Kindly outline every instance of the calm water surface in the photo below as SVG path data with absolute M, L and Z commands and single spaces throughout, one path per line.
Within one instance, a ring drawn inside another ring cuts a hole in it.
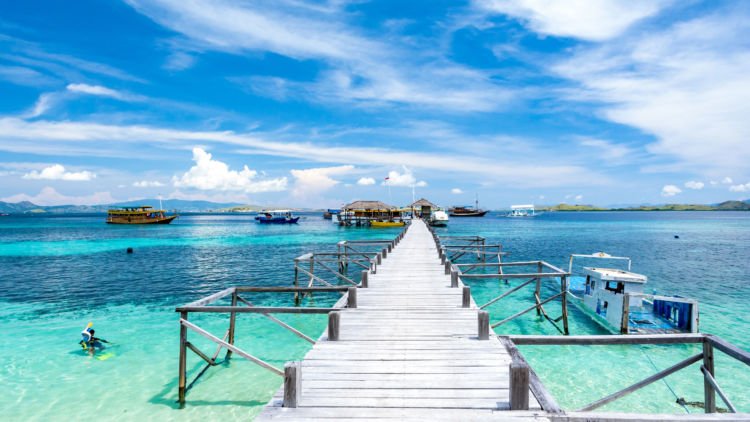
M 310 214 L 297 226 L 258 226 L 249 215 L 185 215 L 169 226 L 111 226 L 103 223 L 103 216 L 0 217 L 0 353 L 3 357 L 0 369 L 0 407 L 6 420 L 72 419 L 84 412 L 106 418 L 184 420 L 212 418 L 243 419 L 257 414 L 280 385 L 280 378 L 240 358 L 208 371 L 189 393 L 186 409 L 175 406 L 178 328 L 174 307 L 231 285 L 291 285 L 293 274 L 292 258 L 314 249 L 333 251 L 338 240 L 393 237 L 396 230 L 341 228 Z M 445 234 L 481 234 L 493 242 L 501 242 L 514 260 L 541 259 L 566 268 L 569 254 L 601 251 L 633 258 L 634 271 L 649 275 L 648 288 L 662 294 L 678 294 L 700 300 L 701 328 L 750 350 L 750 286 L 750 212 L 612 213 L 547 213 L 533 219 L 509 219 L 491 214 L 484 218 L 452 219 Z M 524 354 L 565 409 L 575 409 L 698 352 L 694 345 L 628 347 L 522 347 Z M 703 401 L 702 376 L 695 365 L 603 408 L 612 411 L 686 412 L 674 400 Z M 276 365 L 303 357 L 309 345 L 263 317 L 244 315 L 238 321 L 237 345 Z M 750 369 L 719 355 L 717 378 L 739 408 L 750 412 Z M 93 358 L 78 350 L 79 333 L 88 321 L 93 321 L 98 335 L 114 343 L 103 359 Z M 502 327 L 499 333 L 557 334 L 553 325 L 531 313 Z M 498 321 L 530 305 L 530 291 L 520 291 L 490 308 L 492 321 Z M 315 338 L 323 331 L 326 317 L 286 315 L 280 318 Z M 490 299 L 510 288 L 495 281 L 471 281 L 472 292 L 479 303 Z M 572 334 L 604 334 L 603 330 L 573 308 L 571 320 Z M 193 318 L 202 326 L 223 334 L 227 321 L 215 315 Z M 289 305 L 289 295 L 267 295 L 252 298 L 259 304 Z M 195 375 L 203 366 L 197 357 L 189 356 L 189 375 Z M 332 296 L 317 296 L 310 305 L 327 306 L 337 299 Z M 194 343 L 210 352 L 212 345 L 196 337 Z M 554 317 L 560 308 L 548 306 Z M 702 411 L 688 406 L 689 413 Z M 131 246 L 136 253 L 124 253 Z

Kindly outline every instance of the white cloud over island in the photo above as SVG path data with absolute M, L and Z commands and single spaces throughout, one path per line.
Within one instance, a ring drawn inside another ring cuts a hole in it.
M 195 165 L 181 176 L 173 178 L 173 185 L 178 188 L 191 188 L 201 190 L 232 191 L 239 191 L 247 193 L 252 193 L 282 191 L 286 189 L 287 183 L 287 177 L 272 179 L 257 179 L 258 172 L 250 169 L 245 165 L 241 171 L 231 170 L 226 163 L 213 159 L 211 154 L 198 147 L 192 149 Z
M 32 171 L 23 175 L 21 178 L 31 180 L 51 180 L 74 181 L 89 181 L 96 178 L 96 174 L 89 171 L 71 172 L 67 171 L 63 165 L 59 164 L 55 164 L 45 168 L 40 171 Z

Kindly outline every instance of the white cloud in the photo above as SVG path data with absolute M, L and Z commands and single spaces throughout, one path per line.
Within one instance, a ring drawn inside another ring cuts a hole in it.
M 64 166 L 59 164 L 55 164 L 45 168 L 40 171 L 35 170 L 25 174 L 21 177 L 24 179 L 33 180 L 52 180 L 75 181 L 89 181 L 96 178 L 96 174 L 88 171 L 74 172 L 67 172 Z
M 633 152 L 629 147 L 606 140 L 591 138 L 581 137 L 578 138 L 578 142 L 581 146 L 595 149 L 597 157 L 602 158 L 612 164 L 617 164 L 627 161 L 628 156 L 632 156 Z
M 726 184 L 731 184 L 733 183 L 733 179 L 729 177 L 725 177 L 721 182 L 721 183 Z
M 371 177 L 362 177 L 357 181 L 357 185 L 364 186 L 368 186 L 375 185 L 376 183 L 375 179 Z
M 459 188 L 452 188 L 451 191 L 452 194 L 463 194 L 463 190 Z
M 671 197 L 676 195 L 682 192 L 682 190 L 678 187 L 674 185 L 666 185 L 662 188 L 661 195 L 664 197 Z
M 577 201 L 579 201 L 583 199 L 583 195 L 579 195 L 581 194 L 577 195 L 576 195 L 574 199 Z
M 32 109 L 26 112 L 22 117 L 27 118 L 34 118 L 39 116 L 43 114 L 53 106 L 57 99 L 57 93 L 42 93 L 38 98 Z
M 729 190 L 733 192 L 750 192 L 750 182 L 749 182 L 745 184 L 733 185 L 729 187 Z
M 292 190 L 292 195 L 298 198 L 310 198 L 315 197 L 337 185 L 340 181 L 333 179 L 332 176 L 342 175 L 347 174 L 354 170 L 354 166 L 350 165 L 342 165 L 342 166 L 315 168 L 300 170 L 294 169 L 290 171 L 295 180 L 294 186 Z
M 539 33 L 557 36 L 578 38 L 595 41 L 602 41 L 618 36 L 635 23 L 643 19 L 654 15 L 671 1 L 659 0 L 567 0 L 563 1 L 555 0 L 476 0 L 477 7 L 487 12 L 505 14 L 518 18 L 526 23 L 533 30 Z
M 94 205 L 107 204 L 117 202 L 117 200 L 113 198 L 109 192 L 97 192 L 91 195 L 79 196 L 69 196 L 61 194 L 51 187 L 45 187 L 36 195 L 18 194 L 0 199 L 6 202 L 15 202 L 28 201 L 38 205 L 52 206 L 53 205 Z
M 695 190 L 701 190 L 706 185 L 702 182 L 698 181 L 688 181 L 683 185 L 687 188 Z
M 161 187 L 166 185 L 162 182 L 156 181 L 140 180 L 142 181 L 137 181 L 132 184 L 133 187 L 144 188 L 157 187 Z
M 403 173 L 399 173 L 398 171 L 390 171 L 387 178 L 382 184 L 387 186 L 400 187 L 424 187 L 428 184 L 424 181 L 417 181 L 412 172 L 408 167 L 402 166 L 403 170 Z
M 100 85 L 91 85 L 79 83 L 80 84 L 68 84 L 66 88 L 67 91 L 75 93 L 97 96 L 108 97 L 124 101 L 138 101 L 143 100 L 143 97 L 138 96 L 111 89 Z
M 195 147 L 193 151 L 193 160 L 196 164 L 180 177 L 173 177 L 173 183 L 175 187 L 193 188 L 198 190 L 241 191 L 247 193 L 282 191 L 286 189 L 287 181 L 286 177 L 274 179 L 256 180 L 257 171 L 251 170 L 245 165 L 241 171 L 230 170 L 228 165 L 223 162 L 212 159 L 212 155 L 201 148 Z
M 746 173 L 750 155 L 750 119 L 750 104 L 740 92 L 750 92 L 750 58 L 745 41 L 736 35 L 750 31 L 750 21 L 745 14 L 724 11 L 651 31 L 643 31 L 615 42 L 580 47 L 571 51 L 572 55 L 551 68 L 559 75 L 577 82 L 578 87 L 569 89 L 570 98 L 588 103 L 595 101 L 602 103 L 602 116 L 614 122 L 635 127 L 656 137 L 656 141 L 646 147 L 648 151 L 691 168 L 701 168 L 708 176 L 727 169 Z

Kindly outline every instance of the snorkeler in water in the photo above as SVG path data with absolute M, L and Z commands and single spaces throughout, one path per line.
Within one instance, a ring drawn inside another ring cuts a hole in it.
M 86 350 L 93 354 L 96 349 L 102 350 L 105 348 L 103 343 L 109 343 L 107 340 L 100 338 L 95 337 L 95 330 L 91 327 L 93 327 L 93 322 L 89 322 L 86 327 L 81 333 L 83 339 L 79 343 L 84 351 Z

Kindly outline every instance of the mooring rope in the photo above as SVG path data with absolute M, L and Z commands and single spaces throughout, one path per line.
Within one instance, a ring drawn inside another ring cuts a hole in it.
M 680 405 L 686 412 L 686 413 L 690 414 L 689 410 L 685 403 L 684 399 L 681 399 L 667 381 L 665 376 L 665 378 L 660 379 L 666 386 L 669 390 L 674 396 L 676 400 L 676 403 Z M 650 363 L 654 369 L 658 372 L 659 368 L 655 364 L 650 357 L 644 350 L 644 346 L 640 346 L 641 351 Z

